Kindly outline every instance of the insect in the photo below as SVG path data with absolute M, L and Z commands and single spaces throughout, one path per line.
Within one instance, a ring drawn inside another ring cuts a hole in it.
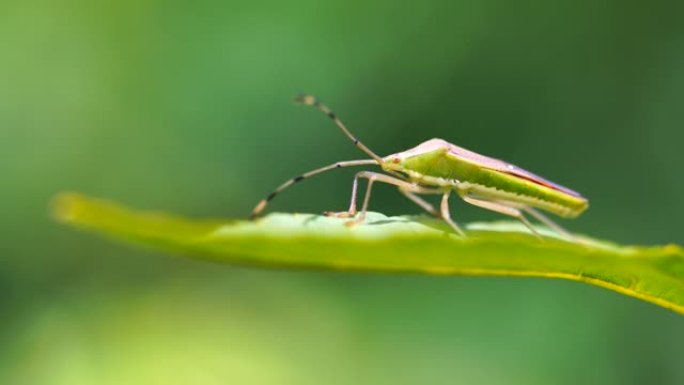
M 264 199 L 259 202 L 251 214 L 251 218 L 257 217 L 277 194 L 300 181 L 333 169 L 356 166 L 377 165 L 385 172 L 359 171 L 353 179 L 350 207 L 344 212 L 325 214 L 345 218 L 355 218 L 347 224 L 357 224 L 364 221 L 375 181 L 396 186 L 403 195 L 431 214 L 444 220 L 458 235 L 465 236 L 464 230 L 450 217 L 449 198 L 455 192 L 464 202 L 518 219 L 534 234 L 539 237 L 539 233 L 527 218 L 527 213 L 565 237 L 572 239 L 570 234 L 539 211 L 542 210 L 566 218 L 577 217 L 588 208 L 588 200 L 575 191 L 559 185 L 509 163 L 470 151 L 440 139 L 430 139 L 411 149 L 382 157 L 373 152 L 348 130 L 346 126 L 331 109 L 311 95 L 300 95 L 294 101 L 316 108 L 328 116 L 345 135 L 362 151 L 372 159 L 342 161 L 304 173 L 283 183 Z M 368 180 L 361 210 L 357 216 L 357 192 L 360 178 Z M 437 208 L 419 196 L 428 194 L 441 195 L 441 202 Z

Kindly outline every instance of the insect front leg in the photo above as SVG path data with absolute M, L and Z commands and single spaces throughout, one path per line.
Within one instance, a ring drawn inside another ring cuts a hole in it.
M 362 171 L 357 174 L 355 180 L 359 178 L 364 178 L 368 179 L 368 183 L 360 215 L 353 221 L 348 223 L 351 225 L 360 223 L 364 221 L 367 211 L 372 191 L 372 188 L 375 181 L 391 184 L 402 187 L 402 186 L 407 188 L 413 185 L 403 180 L 383 174 L 374 172 Z
M 357 197 L 358 185 L 359 173 L 357 173 L 353 180 L 352 191 L 349 209 L 346 211 L 340 212 L 336 212 L 328 211 L 324 212 L 324 215 L 329 216 L 340 218 L 348 218 L 352 217 L 356 215 L 357 209 Z
M 356 214 L 358 179 L 363 178 L 368 179 L 368 184 L 361 211 L 355 220 L 348 222 L 350 226 L 364 221 L 369 204 L 373 186 L 376 181 L 397 186 L 403 192 L 428 194 L 441 193 L 441 190 L 430 189 L 419 186 L 398 178 L 376 172 L 362 171 L 355 176 L 352 194 L 352 199 L 349 211 L 341 213 L 328 213 L 326 214 L 342 217 L 348 217 Z M 427 210 L 431 205 L 414 195 L 417 200 L 413 200 Z M 435 211 L 433 207 L 431 211 Z M 423 204 L 417 202 L 421 201 Z
M 358 182 L 360 178 L 365 178 L 369 180 L 365 199 L 364 200 L 364 207 L 367 207 L 373 182 L 377 180 L 381 182 L 395 185 L 400 187 L 400 189 L 405 189 L 413 191 L 419 191 L 421 192 L 425 189 L 413 185 L 403 180 L 379 173 L 365 171 L 361 171 L 356 174 L 353 180 L 352 191 L 349 208 L 347 211 L 339 212 L 330 212 L 330 211 L 323 213 L 327 216 L 332 216 L 340 218 L 349 218 L 355 216 L 357 212 Z M 365 210 L 362 210 L 362 217 L 365 217 Z M 423 202 L 428 205 L 430 203 Z

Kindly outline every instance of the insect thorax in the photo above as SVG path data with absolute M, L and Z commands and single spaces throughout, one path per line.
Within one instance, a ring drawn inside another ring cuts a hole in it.
M 382 167 L 387 171 L 391 171 L 398 172 L 406 176 L 412 182 L 424 185 L 433 186 L 437 186 L 452 185 L 456 182 L 461 181 L 470 174 L 476 170 L 471 166 L 467 164 L 463 164 L 447 157 L 445 149 L 439 149 L 429 152 L 405 157 L 404 153 L 393 154 L 385 158 L 386 162 Z

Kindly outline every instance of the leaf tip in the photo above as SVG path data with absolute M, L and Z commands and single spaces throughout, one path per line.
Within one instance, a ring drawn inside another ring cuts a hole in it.
M 670 243 L 663 246 L 663 251 L 668 254 L 675 255 L 680 255 L 684 254 L 684 251 L 683 251 L 681 246 L 678 245 L 673 243 Z
M 73 223 L 77 217 L 81 206 L 79 203 L 83 198 L 80 194 L 73 192 L 61 192 L 51 200 L 49 207 L 50 214 L 55 220 L 61 223 Z

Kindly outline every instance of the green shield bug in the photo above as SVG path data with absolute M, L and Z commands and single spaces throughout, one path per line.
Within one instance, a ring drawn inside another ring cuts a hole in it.
M 576 192 L 509 163 L 470 151 L 440 139 L 430 139 L 409 150 L 381 157 L 364 145 L 327 106 L 311 95 L 301 95 L 295 100 L 301 104 L 313 106 L 328 116 L 351 141 L 372 159 L 343 161 L 310 171 L 287 181 L 274 190 L 268 197 L 259 202 L 251 214 L 252 218 L 258 216 L 278 193 L 299 181 L 336 168 L 367 165 L 377 165 L 386 173 L 359 171 L 353 179 L 351 202 L 348 211 L 328 214 L 340 217 L 355 217 L 349 224 L 364 222 L 374 182 L 381 182 L 397 186 L 401 193 L 428 212 L 444 220 L 460 235 L 465 235 L 463 231 L 451 218 L 449 207 L 449 197 L 453 191 L 464 201 L 473 205 L 518 219 L 535 234 L 540 236 L 524 214 L 528 214 L 568 238 L 572 238 L 569 233 L 542 214 L 541 210 L 566 218 L 577 217 L 588 208 L 588 200 Z M 358 180 L 364 178 L 368 182 L 361 210 L 357 216 L 357 200 Z M 438 209 L 418 195 L 435 194 L 441 195 L 441 202 Z

